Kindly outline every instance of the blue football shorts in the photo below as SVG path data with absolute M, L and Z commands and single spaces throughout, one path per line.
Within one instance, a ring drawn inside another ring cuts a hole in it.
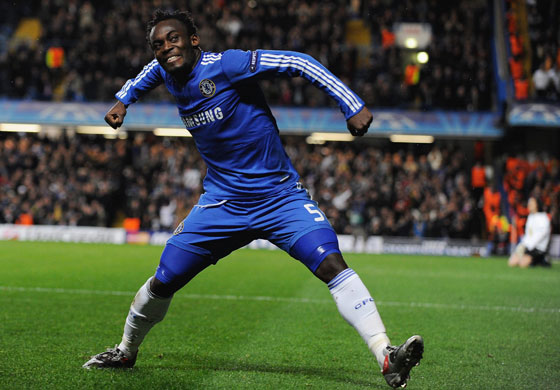
M 223 200 L 206 193 L 202 195 L 187 217 L 181 222 L 167 243 L 171 245 L 206 258 L 213 264 L 238 248 L 245 246 L 255 239 L 266 239 L 304 263 L 313 273 L 327 254 L 339 251 L 336 235 L 331 225 L 315 201 L 311 200 L 308 191 L 296 182 L 292 188 L 270 197 L 252 200 Z M 302 236 L 306 236 L 305 244 L 294 245 Z M 324 248 L 315 254 L 317 248 Z

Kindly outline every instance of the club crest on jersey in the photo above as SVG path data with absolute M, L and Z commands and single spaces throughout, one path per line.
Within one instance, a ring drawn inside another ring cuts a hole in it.
M 208 79 L 203 79 L 199 84 L 199 89 L 203 96 L 208 97 L 209 97 L 213 96 L 216 90 L 216 86 L 215 86 L 214 82 Z
M 173 233 L 173 235 L 177 235 L 181 233 L 183 230 L 184 226 L 184 222 L 181 222 L 177 227 Z

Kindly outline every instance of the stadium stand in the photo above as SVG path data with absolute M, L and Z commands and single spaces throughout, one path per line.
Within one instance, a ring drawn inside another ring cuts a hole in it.
M 528 31 L 525 1 L 510 0 L 506 2 L 507 31 L 509 46 L 509 62 L 511 77 L 513 81 L 515 97 L 516 100 L 521 101 L 528 100 L 530 93 L 530 69 L 531 65 L 530 52 L 530 44 L 528 41 Z
M 430 1 L 405 1 L 394 3 L 375 0 L 369 2 L 367 14 L 373 27 L 374 42 L 381 42 L 380 46 L 374 47 L 372 64 L 367 80 L 375 80 L 372 90 L 383 91 L 384 95 L 367 103 L 374 106 L 378 104 L 393 106 L 400 105 L 409 108 L 420 108 L 425 109 L 440 108 L 476 111 L 491 109 L 492 81 L 487 65 L 491 61 L 489 44 L 490 24 L 486 1 L 464 1 L 449 3 Z M 402 85 L 403 75 L 398 60 L 407 54 L 401 49 L 383 39 L 384 31 L 398 21 L 405 22 L 430 23 L 435 36 L 445 38 L 434 40 L 428 51 L 430 61 L 420 69 L 417 85 Z
M 490 25 L 484 1 L 462 1 L 444 7 L 431 1 L 408 1 L 390 5 L 385 1 L 371 1 L 356 10 L 345 1 L 323 2 L 316 1 L 262 2 L 250 2 L 245 7 L 240 1 L 226 2 L 191 1 L 189 5 L 199 25 L 203 49 L 211 51 L 222 51 L 229 48 L 254 49 L 259 48 L 304 51 L 319 60 L 363 97 L 368 105 L 426 109 L 439 108 L 477 111 L 492 109 L 492 80 L 487 65 L 491 61 L 488 39 Z M 126 80 L 139 72 L 152 58 L 145 41 L 145 24 L 156 4 L 171 8 L 184 6 L 180 1 L 151 2 L 107 1 L 96 2 L 75 0 L 68 4 L 54 1 L 32 1 L 26 8 L 25 16 L 6 21 L 11 26 L 10 49 L 14 55 L 1 57 L 0 66 L 5 76 L 0 79 L 0 95 L 8 98 L 65 101 L 109 101 Z M 446 39 L 434 40 L 428 51 L 430 58 L 429 63 L 416 69 L 416 82 L 406 83 L 406 69 L 400 65 L 408 55 L 394 44 L 382 39 L 383 31 L 395 21 L 431 22 L 435 34 L 442 34 Z M 334 104 L 324 94 L 298 80 L 284 80 L 279 87 L 269 82 L 261 83 L 271 104 L 314 107 Z M 147 98 L 155 101 L 170 100 L 166 90 L 160 89 Z
M 509 55 L 510 71 L 513 81 L 516 100 L 521 101 L 533 98 L 542 101 L 550 101 L 557 102 L 560 95 L 560 45 L 559 30 L 556 17 L 560 11 L 558 2 L 546 0 L 533 1 L 517 0 L 506 0 L 507 33 L 509 44 Z
M 486 0 L 446 2 L 433 0 L 389 2 L 385 0 L 320 2 L 316 1 L 194 1 L 188 2 L 200 29 L 204 50 L 270 48 L 303 51 L 317 58 L 366 100 L 367 106 L 408 110 L 456 110 L 475 113 L 495 108 L 491 45 L 492 21 Z M 286 136 L 282 139 L 307 188 L 321 205 L 338 233 L 360 236 L 382 235 L 386 236 L 485 239 L 495 242 L 495 249 L 517 240 L 523 231 L 528 196 L 537 195 L 546 205 L 555 235 L 560 233 L 560 180 L 558 157 L 535 150 L 517 154 L 502 148 L 470 156 L 451 142 L 438 142 L 428 149 L 396 147 L 373 141 L 308 145 L 302 137 Z M 125 226 L 130 230 L 171 231 L 197 200 L 205 170 L 191 140 L 155 137 L 151 132 L 129 132 L 128 139 L 110 140 L 101 137 L 64 134 L 58 137 L 0 133 L 0 223 L 94 226 Z M 127 79 L 134 76 L 152 57 L 145 40 L 145 25 L 155 7 L 178 8 L 184 4 L 175 0 L 105 1 L 72 0 L 67 2 L 33 0 L 18 8 L 0 3 L 0 99 L 66 102 L 109 102 Z M 558 102 L 560 57 L 559 28 L 554 18 L 560 7 L 555 1 L 504 0 L 509 67 L 516 98 L 525 102 L 533 97 Z M 297 79 L 261 83 L 271 106 L 325 107 L 333 104 L 327 96 Z M 395 26 L 401 22 L 429 23 L 434 37 L 426 50 L 430 60 L 425 64 L 410 61 L 409 52 L 396 43 Z M 168 102 L 171 96 L 160 86 L 143 101 Z
M 7 136 L 0 140 L 0 153 L 9 157 L 0 164 L 1 208 L 0 223 L 21 223 L 24 215 L 30 216 L 35 224 L 107 226 L 122 222 L 125 217 L 139 219 L 142 230 L 171 230 L 195 203 L 201 191 L 201 182 L 205 167 L 190 141 L 165 139 L 138 133 L 129 140 L 108 140 L 83 136 L 65 137 L 56 140 L 35 136 Z M 464 164 L 465 156 L 461 150 L 435 147 L 425 154 L 416 155 L 403 149 L 391 152 L 364 144 L 328 143 L 324 145 L 307 145 L 298 137 L 286 137 L 286 149 L 301 175 L 302 181 L 330 218 L 337 232 L 346 234 L 462 238 L 485 237 L 484 220 L 490 233 L 495 230 L 495 218 L 502 215 L 501 194 L 486 187 L 482 204 L 475 201 L 475 192 L 471 186 L 469 167 Z M 549 158 L 545 161 L 538 159 L 529 164 L 524 160 L 508 159 L 505 165 L 504 183 L 508 191 L 523 200 L 530 194 L 539 193 L 551 211 L 555 232 L 559 229 L 558 212 L 559 196 L 558 159 Z M 511 207 L 515 209 L 523 205 L 516 201 Z M 485 219 L 480 211 L 483 206 Z
M 560 97 L 560 29 L 557 22 L 560 11 L 560 5 L 558 2 L 549 0 L 540 0 L 526 2 L 527 11 L 528 39 L 530 43 L 531 65 L 531 70 L 533 75 L 534 97 L 539 99 L 558 102 Z

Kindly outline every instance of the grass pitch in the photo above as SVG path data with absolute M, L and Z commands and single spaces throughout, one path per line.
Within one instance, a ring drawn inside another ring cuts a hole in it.
M 152 247 L 0 241 L 0 389 L 7 389 L 322 389 L 388 389 L 375 361 L 358 335 L 339 315 L 326 287 L 300 264 L 281 251 L 240 250 L 206 270 L 176 295 L 165 320 L 154 328 L 141 348 L 136 368 L 124 371 L 85 370 L 80 367 L 91 356 L 119 342 L 127 310 L 136 291 L 155 270 L 162 247 Z M 421 334 L 425 340 L 425 353 L 421 365 L 413 370 L 408 389 L 559 389 L 560 382 L 560 264 L 548 269 L 508 269 L 505 259 L 459 258 L 346 254 L 346 258 L 372 292 L 393 343 L 399 344 L 413 334 Z

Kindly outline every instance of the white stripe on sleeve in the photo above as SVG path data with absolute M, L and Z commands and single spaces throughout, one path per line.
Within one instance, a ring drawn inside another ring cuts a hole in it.
M 284 68 L 289 67 L 303 71 L 307 75 L 316 79 L 323 85 L 344 101 L 352 110 L 352 112 L 356 112 L 361 107 L 361 103 L 356 98 L 354 94 L 342 83 L 337 79 L 333 77 L 322 69 L 309 61 L 299 57 L 294 56 L 278 55 L 266 53 L 262 53 L 260 61 L 261 65 L 273 67 L 280 67 Z
M 117 96 L 123 99 L 126 95 L 131 86 L 134 86 L 138 84 L 146 75 L 150 71 L 157 65 L 158 61 L 155 59 L 145 66 L 144 67 L 140 74 L 132 81 L 132 80 L 127 81 L 127 83 L 120 89 L 122 90 L 118 92 Z

